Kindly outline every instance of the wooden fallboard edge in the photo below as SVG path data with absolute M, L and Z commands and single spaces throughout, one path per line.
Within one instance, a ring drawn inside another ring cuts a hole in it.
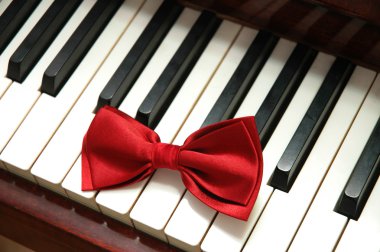
M 377 26 L 380 26 L 380 1 L 376 0 L 353 0 L 349 1 L 345 0 L 304 0 L 304 1 L 312 3 L 316 5 L 319 5 L 338 12 L 344 15 L 360 18 L 369 22 Z
M 177 0 L 183 5 L 200 10 L 207 10 L 215 13 L 222 18 L 243 24 L 257 29 L 261 29 L 269 31 L 280 37 L 285 38 L 300 43 L 305 44 L 317 50 L 340 57 L 348 59 L 357 64 L 376 71 L 380 71 L 380 27 L 365 20 L 347 15 L 345 15 L 332 9 L 326 8 L 326 4 L 315 4 L 317 0 L 304 1 L 298 0 L 185 0 Z
M 147 251 L 151 251 L 174 252 L 179 250 L 154 238 L 140 232 L 128 226 L 45 189 L 41 187 L 0 169 L 0 234 L 36 251 Z

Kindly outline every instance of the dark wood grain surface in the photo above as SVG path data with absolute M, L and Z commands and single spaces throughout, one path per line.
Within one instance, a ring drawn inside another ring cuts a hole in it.
M 178 250 L 156 239 L 94 211 L 63 197 L 0 169 L 0 234 L 5 236 L 22 244 L 27 247 L 37 251 L 151 251 L 173 252 Z
M 305 1 L 297 0 L 180 0 L 181 3 L 196 9 L 207 10 L 218 13 L 220 17 L 238 22 L 248 26 L 269 31 L 281 37 L 311 46 L 311 47 L 323 52 L 349 59 L 355 63 L 372 69 L 376 71 L 380 71 L 380 1 L 358 0 L 303 0 Z
M 307 0 L 307 1 L 317 5 L 320 5 L 348 16 L 357 17 L 369 21 L 369 22 L 378 26 L 380 25 L 380 0 Z

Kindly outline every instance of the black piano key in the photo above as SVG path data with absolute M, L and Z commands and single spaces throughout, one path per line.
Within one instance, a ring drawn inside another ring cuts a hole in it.
M 223 120 L 232 118 L 235 114 L 258 75 L 270 55 L 278 40 L 278 38 L 266 32 L 261 31 L 253 41 L 240 63 L 218 99 L 210 111 L 202 125 L 202 127 Z
M 80 24 L 73 34 L 47 68 L 43 76 L 41 91 L 52 96 L 56 96 L 72 73 L 91 47 L 122 3 L 122 0 L 98 0 Z
M 329 116 L 348 81 L 354 69 L 354 65 L 347 61 L 342 59 L 337 59 L 332 66 L 329 71 L 321 86 L 306 113 L 295 132 L 279 161 L 273 173 L 269 183 L 274 188 L 279 189 L 285 192 L 289 192 L 294 182 L 324 126 Z
M 357 162 L 352 173 L 341 194 L 334 210 L 339 213 L 356 220 L 358 219 L 377 180 L 380 175 L 380 121 L 379 119 Z
M 263 150 L 269 139 L 286 109 L 314 60 L 317 54 L 315 50 L 306 47 L 306 46 L 299 44 L 293 51 L 279 75 L 274 84 L 261 105 L 255 116 L 256 123 L 260 138 L 261 145 Z
M 132 48 L 102 91 L 99 97 L 96 109 L 96 111 L 105 105 L 110 105 L 115 107 L 119 106 L 124 98 L 132 87 L 138 77 L 143 70 L 166 35 L 184 8 L 178 4 L 173 0 L 168 0 L 163 3 L 152 18 Z
M 28 35 L 13 54 L 10 59 L 8 67 L 7 77 L 21 83 L 32 69 L 35 64 L 43 54 L 50 44 L 54 39 L 80 3 L 80 0 L 72 0 L 68 1 L 64 0 L 55 0 Z
M 0 17 L 0 54 L 1 54 L 15 35 L 36 7 L 39 4 L 40 0 L 13 0 Z
M 166 111 L 172 101 L 182 86 L 188 75 L 218 28 L 222 20 L 218 18 L 213 14 L 208 12 L 203 12 L 191 29 L 179 48 L 142 103 L 139 108 L 135 119 L 151 128 L 155 127 L 160 119 Z

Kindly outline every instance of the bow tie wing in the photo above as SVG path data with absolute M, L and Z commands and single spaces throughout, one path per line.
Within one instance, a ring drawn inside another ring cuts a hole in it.
M 193 193 L 196 197 L 211 207 L 223 213 L 237 218 L 247 220 L 257 196 L 261 182 L 263 165 L 260 143 L 253 116 L 242 118 L 229 120 L 203 128 L 191 135 L 186 141 L 181 150 L 179 158 L 179 165 L 183 181 L 188 190 Z
M 131 183 L 139 181 L 149 175 L 152 171 L 151 157 L 153 144 L 161 141 L 155 132 L 141 124 L 132 118 L 116 109 L 107 106 L 99 110 L 91 124 L 83 142 L 82 153 L 82 190 L 92 190 L 115 185 L 122 183 Z M 128 127 L 133 129 L 129 130 L 124 130 Z

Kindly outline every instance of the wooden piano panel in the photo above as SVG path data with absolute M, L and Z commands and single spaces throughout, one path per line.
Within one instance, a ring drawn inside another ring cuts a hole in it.
M 309 2 L 319 5 L 325 6 L 325 7 L 343 14 L 354 17 L 358 17 L 368 21 L 378 26 L 380 25 L 380 1 L 376 0 L 306 0 Z
M 27 247 L 37 251 L 145 251 L 147 252 L 156 251 L 169 252 L 178 250 L 156 239 L 139 232 L 134 229 L 74 202 L 18 177 L 0 169 L 0 234 L 5 236 L 22 244 Z
M 297 0 L 197 0 L 179 0 L 185 5 L 199 9 L 206 9 L 218 13 L 221 17 L 236 21 L 249 26 L 270 31 L 282 37 L 298 42 L 306 44 L 320 51 L 349 59 L 357 64 L 367 67 L 376 71 L 380 71 L 380 20 L 380 2 L 372 0 L 353 0 L 349 1 L 339 0 L 307 0 L 303 1 Z

